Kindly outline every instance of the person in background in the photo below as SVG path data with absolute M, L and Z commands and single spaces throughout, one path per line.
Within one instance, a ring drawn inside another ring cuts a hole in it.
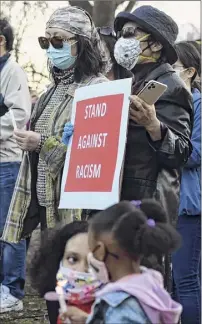
M 85 277 L 89 280 L 88 266 L 87 261 L 87 256 L 89 252 L 87 230 L 88 232 L 88 226 L 87 222 L 81 222 L 74 222 L 66 225 L 56 230 L 47 231 L 46 236 L 46 240 L 43 241 L 38 249 L 33 254 L 32 258 L 28 267 L 30 275 L 31 283 L 32 287 L 35 288 L 42 298 L 49 292 L 55 291 L 57 273 L 66 274 L 66 278 L 70 278 L 70 272 L 78 281 Z M 80 307 L 68 302 L 68 316 L 73 323 L 75 316 L 79 323 L 85 323 L 91 308 L 94 298 L 89 303 L 80 303 Z M 59 305 L 58 301 L 49 300 L 47 303 L 48 312 L 50 324 L 63 323 L 59 315 Z M 88 285 L 89 281 L 85 284 Z
M 153 198 L 160 202 L 168 214 L 170 221 L 175 224 L 177 219 L 179 204 L 180 176 L 181 167 L 185 164 L 192 150 L 192 146 L 190 140 L 193 100 L 183 81 L 177 76 L 171 65 L 177 61 L 177 54 L 174 46 L 178 33 L 178 27 L 171 17 L 156 8 L 148 6 L 141 6 L 131 13 L 125 12 L 119 13 L 115 19 L 114 28 L 118 38 L 115 47 L 114 54 L 116 62 L 131 71 L 134 75 L 133 87 L 131 99 L 130 114 L 122 185 L 121 200 L 140 200 L 148 198 Z M 149 105 L 137 96 L 139 92 L 151 79 L 167 85 L 167 89 L 154 105 Z M 165 258 L 166 267 L 165 274 L 165 287 L 171 292 L 171 273 L 170 258 Z
M 57 10 L 52 14 L 46 25 L 45 36 L 39 37 L 39 43 L 42 49 L 46 52 L 52 77 L 52 82 L 47 92 L 42 95 L 37 102 L 32 113 L 29 131 L 14 131 L 15 139 L 19 147 L 26 152 L 24 155 L 14 193 L 8 214 L 6 223 L 2 237 L 3 241 L 18 243 L 21 239 L 29 237 L 33 230 L 40 224 L 42 232 L 47 228 L 53 228 L 59 223 L 66 224 L 80 218 L 81 210 L 58 210 L 60 198 L 61 182 L 67 147 L 62 142 L 62 134 L 65 123 L 69 121 L 71 117 L 72 106 L 75 90 L 80 87 L 107 81 L 105 76 L 101 72 L 105 72 L 106 61 L 102 44 L 91 17 L 85 10 L 72 6 L 68 6 Z
M 181 179 L 180 204 L 178 222 L 177 228 L 183 239 L 183 245 L 178 251 L 174 253 L 172 258 L 173 268 L 174 290 L 174 295 L 177 301 L 181 303 L 183 307 L 183 311 L 181 320 L 182 324 L 190 324 L 192 323 L 199 324 L 201 319 L 201 286 L 200 281 L 201 241 L 201 87 L 196 81 L 196 76 L 201 74 L 201 57 L 199 51 L 189 42 L 181 42 L 175 45 L 178 56 L 178 60 L 173 66 L 178 75 L 180 76 L 193 96 L 194 104 L 194 118 L 192 135 L 191 140 L 193 148 L 192 153 L 184 167 L 182 172 Z
M 191 44 L 201 53 L 201 46 L 199 42 L 197 41 L 186 41 Z
M 140 208 L 136 208 L 133 203 L 123 201 L 106 209 L 98 213 L 90 220 L 88 236 L 89 246 L 91 252 L 88 257 L 89 267 L 95 274 L 99 280 L 108 283 L 97 294 L 96 301 L 87 320 L 86 324 L 103 323 L 140 323 L 144 324 L 148 323 L 155 324 L 159 323 L 166 324 L 177 324 L 179 320 L 182 309 L 181 305 L 173 301 L 168 293 L 163 287 L 163 277 L 159 272 L 145 268 L 140 266 L 142 257 L 160 253 L 165 254 L 174 250 L 180 245 L 180 236 L 174 228 L 168 222 L 166 214 L 161 205 L 154 201 L 155 200 L 142 200 Z
M 109 80 L 117 80 L 127 78 L 132 78 L 133 74 L 129 71 L 117 63 L 114 57 L 114 48 L 117 40 L 116 35 L 114 31 L 111 27 L 97 27 L 97 30 L 104 45 L 105 50 L 108 57 L 107 73 L 106 76 Z
M 11 52 L 13 48 L 14 36 L 13 30 L 8 20 L 1 17 L 0 22 L 0 110 L 1 117 L 0 122 L 0 210 L 0 238 L 2 235 L 5 223 L 14 188 L 18 174 L 22 157 L 22 151 L 17 144 L 13 136 L 14 128 L 10 112 L 8 112 L 2 116 L 2 111 L 12 111 L 18 128 L 21 132 L 25 128 L 26 124 L 29 119 L 31 110 L 31 102 L 26 75 L 19 65 L 11 57 Z M 17 244 L 11 243 L 7 244 L 0 241 L 0 280 L 1 284 L 0 289 L 0 313 L 11 311 L 18 311 L 23 309 L 23 304 L 21 300 L 24 296 L 25 268 L 26 242 L 23 240 Z
M 195 47 L 200 54 L 201 56 L 201 43 L 197 41 L 187 41 L 190 43 Z M 199 84 L 201 84 L 201 74 L 199 77 L 198 73 L 195 78 L 195 81 Z

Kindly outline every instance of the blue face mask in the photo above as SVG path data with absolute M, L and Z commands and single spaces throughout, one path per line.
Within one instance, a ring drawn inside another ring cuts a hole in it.
M 50 44 L 49 48 L 46 51 L 48 57 L 53 65 L 59 69 L 64 70 L 69 68 L 74 65 L 75 62 L 77 58 L 77 56 L 72 56 L 71 53 L 71 44 L 70 46 L 67 42 L 63 42 L 63 46 L 61 49 L 57 49 L 55 48 Z

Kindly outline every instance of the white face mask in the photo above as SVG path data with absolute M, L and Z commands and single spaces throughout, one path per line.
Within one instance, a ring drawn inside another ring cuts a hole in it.
M 104 262 L 100 261 L 96 259 L 95 258 L 91 252 L 88 255 L 88 263 L 89 267 L 94 275 L 95 275 L 98 280 L 104 284 L 108 283 L 109 282 L 109 278 L 107 269 Z
M 182 78 L 181 76 L 181 72 L 182 73 L 188 69 L 178 70 L 180 69 L 175 69 L 176 74 L 181 78 Z M 183 80 L 184 80 L 184 79 L 183 78 Z
M 142 50 L 140 46 L 140 43 L 146 39 L 149 35 L 150 34 L 146 34 L 138 40 L 134 37 L 125 38 L 123 37 L 119 38 L 115 45 L 114 52 L 114 56 L 118 64 L 120 65 L 128 70 L 132 70 L 135 66 L 137 64 L 138 60 L 139 57 L 142 52 Z M 149 47 L 149 46 L 144 49 L 144 51 Z
M 114 52 L 114 56 L 118 64 L 127 69 L 128 70 L 132 70 L 136 64 L 138 60 L 139 56 L 142 52 L 141 48 L 140 47 L 140 41 L 135 38 L 136 37 L 125 38 L 121 37 L 116 43 L 115 45 Z

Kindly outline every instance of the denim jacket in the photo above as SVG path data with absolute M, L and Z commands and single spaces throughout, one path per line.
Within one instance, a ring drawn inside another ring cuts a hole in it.
M 187 215 L 191 216 L 192 215 L 201 215 L 201 96 L 200 92 L 195 88 L 193 92 L 194 108 L 194 121 L 192 135 L 191 140 L 193 147 L 192 153 L 183 169 L 181 179 L 180 203 L 179 212 L 179 216 Z
M 147 317 L 139 303 L 136 298 L 125 292 L 121 291 L 115 291 L 117 292 L 112 292 L 105 295 L 100 298 L 96 299 L 96 301 L 86 323 L 87 324 L 149 324 L 151 323 Z

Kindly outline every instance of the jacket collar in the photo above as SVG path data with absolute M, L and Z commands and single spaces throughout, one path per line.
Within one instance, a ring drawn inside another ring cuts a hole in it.
M 170 73 L 175 73 L 175 72 L 171 65 L 167 63 L 164 63 L 158 66 L 158 67 L 151 71 L 152 72 L 148 74 L 145 80 L 145 82 L 147 82 L 151 80 L 157 80 L 157 79 L 165 74 Z

